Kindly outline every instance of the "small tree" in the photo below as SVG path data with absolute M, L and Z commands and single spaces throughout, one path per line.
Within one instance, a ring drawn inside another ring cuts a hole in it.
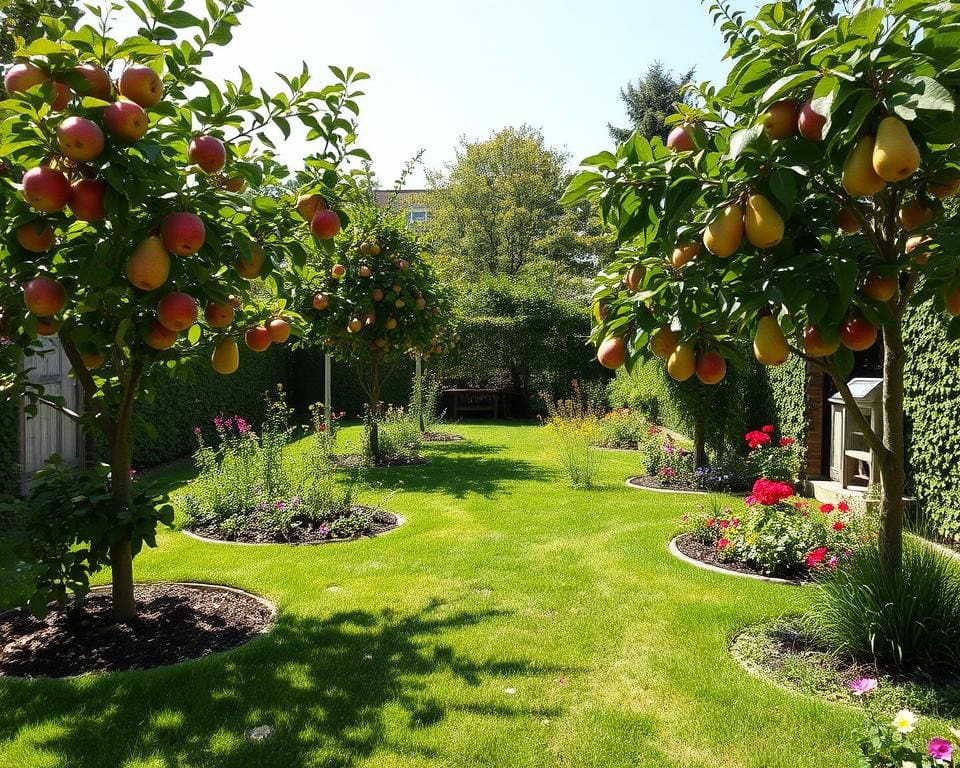
M 634 129 L 649 140 L 658 135 L 665 140 L 670 129 L 665 126 L 665 120 L 676 112 L 678 104 L 688 102 L 684 87 L 692 81 L 694 73 L 693 68 L 678 78 L 658 61 L 649 66 L 644 76 L 635 82 L 628 82 L 621 90 L 620 95 L 625 107 L 631 126 L 627 128 L 619 128 L 608 123 L 608 129 L 613 140 L 619 143 L 627 140 Z
M 215 47 L 229 44 L 246 0 L 207 0 L 207 17 L 188 13 L 177 0 L 128 1 L 102 11 L 90 6 L 95 22 L 75 29 L 52 17 L 41 18 L 48 35 L 16 50 L 17 64 L 6 71 L 7 100 L 0 105 L 9 115 L 0 128 L 4 159 L 13 165 L 3 186 L 5 240 L 0 250 L 0 270 L 5 333 L 29 355 L 35 352 L 37 336 L 58 335 L 83 390 L 86 409 L 79 421 L 104 436 L 110 465 L 108 535 L 92 531 L 89 538 L 110 551 L 90 559 L 112 565 L 114 618 L 123 621 L 135 616 L 132 559 L 144 542 L 152 544 L 160 512 L 140 506 L 130 488 L 135 406 L 151 376 L 213 350 L 212 366 L 223 374 L 234 372 L 239 362 L 236 335 L 245 331 L 248 346 L 258 351 L 287 338 L 291 324 L 284 318 L 285 266 L 305 262 L 308 251 L 292 237 L 294 205 L 258 192 L 260 188 L 276 188 L 285 172 L 271 157 L 271 131 L 287 137 L 294 121 L 325 142 L 324 154 L 313 159 L 317 185 L 335 186 L 338 166 L 353 139 L 353 125 L 342 113 L 356 111 L 352 83 L 363 76 L 334 70 L 339 82 L 319 90 L 310 90 L 308 70 L 284 80 L 285 90 L 274 95 L 255 89 L 247 72 L 221 86 L 203 77 L 199 67 Z M 114 13 L 125 11 L 143 24 L 134 36 L 118 42 L 110 36 Z M 5 371 L 2 384 L 11 392 L 24 383 L 22 376 Z M 32 391 L 53 408 L 63 404 Z
M 960 17 L 957 6 L 911 0 L 895 3 L 861 2 L 853 15 L 834 16 L 835 3 L 794 1 L 765 4 L 750 22 L 721 1 L 710 6 L 729 45 L 733 67 L 724 86 L 699 86 L 699 108 L 685 107 L 668 121 L 674 126 L 670 144 L 635 136 L 612 153 L 606 151 L 585 161 L 586 169 L 569 185 L 565 202 L 575 203 L 590 195 L 598 200 L 622 247 L 619 265 L 599 276 L 595 341 L 602 342 L 600 356 L 613 366 L 657 352 L 668 359 L 670 373 L 681 380 L 703 372 L 709 380 L 721 375 L 725 357 L 736 358 L 732 337 L 753 337 L 756 356 L 763 364 L 781 364 L 791 351 L 831 377 L 878 462 L 882 489 L 880 546 L 887 569 L 898 570 L 902 553 L 904 470 L 903 372 L 907 357 L 902 335 L 907 307 L 930 301 L 960 316 L 960 268 L 957 217 L 944 211 L 942 200 L 960 192 L 960 130 L 954 95 L 960 86 L 953 29 Z M 858 409 L 847 384 L 856 351 L 871 347 L 880 331 L 883 338 L 883 423 L 871 425 Z M 960 319 L 950 324 L 950 337 L 960 336 Z
M 382 387 L 400 363 L 416 354 L 431 355 L 444 354 L 455 341 L 450 305 L 429 257 L 423 250 L 417 237 L 407 230 L 403 215 L 364 204 L 352 210 L 351 228 L 337 239 L 335 252 L 304 271 L 305 298 L 312 306 L 302 308 L 308 330 L 306 342 L 324 346 L 336 358 L 352 365 L 367 399 L 369 426 L 369 454 L 377 463 L 383 459 L 378 438 Z

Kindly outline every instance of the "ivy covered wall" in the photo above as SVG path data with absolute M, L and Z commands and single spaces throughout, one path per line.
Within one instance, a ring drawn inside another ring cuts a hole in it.
M 20 459 L 19 455 L 18 434 L 18 410 L 16 404 L 5 399 L 0 405 L 0 495 L 16 493 L 18 484 L 18 463 Z

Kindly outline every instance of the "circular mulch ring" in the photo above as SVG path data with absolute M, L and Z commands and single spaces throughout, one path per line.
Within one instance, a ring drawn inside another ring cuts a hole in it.
M 414 466 L 429 464 L 430 460 L 421 456 L 393 457 L 384 458 L 376 462 L 370 462 L 361 454 L 344 454 L 334 458 L 333 462 L 335 466 L 342 468 L 355 468 L 368 466 L 378 468 L 388 468 Z
M 267 600 L 240 590 L 223 586 L 188 583 L 136 584 L 137 618 L 129 623 L 115 624 L 110 617 L 111 597 L 109 587 L 94 588 L 82 603 L 54 608 L 44 619 L 37 619 L 24 607 L 0 613 L 0 677 L 35 678 L 58 678 L 94 673 L 163 667 L 237 648 L 269 630 L 276 614 L 276 607 Z
M 424 432 L 421 439 L 425 442 L 457 442 L 464 441 L 465 437 L 458 434 L 442 432 Z
M 732 496 L 745 496 L 747 492 L 739 491 L 719 490 L 711 491 L 700 489 L 690 485 L 679 484 L 664 486 L 658 478 L 650 476 L 632 476 L 626 480 L 625 484 L 629 487 L 636 489 L 662 493 L 697 495 L 706 496 L 716 494 L 720 494 Z
M 845 654 L 837 652 L 811 636 L 801 616 L 786 616 L 778 619 L 746 627 L 735 634 L 729 644 L 729 653 L 747 672 L 785 690 L 844 705 L 861 704 L 848 688 L 849 682 L 864 678 L 878 679 L 879 688 L 869 696 L 875 709 L 893 712 L 905 707 L 928 716 L 952 719 L 960 714 L 960 677 L 912 675 L 891 675 L 869 663 L 859 662 Z
M 384 510 L 365 508 L 370 510 L 374 515 L 370 531 L 351 537 L 330 537 L 322 535 L 319 525 L 313 523 L 295 528 L 279 535 L 274 532 L 253 527 L 245 530 L 236 536 L 227 537 L 215 526 L 201 526 L 189 529 L 181 529 L 184 534 L 194 539 L 208 543 L 257 546 L 261 545 L 284 544 L 299 546 L 346 543 L 382 535 L 396 529 L 405 522 L 404 518 Z
M 593 446 L 602 450 L 615 451 L 630 452 L 637 453 L 640 449 L 638 444 L 598 444 Z
M 720 558 L 714 548 L 705 544 L 686 532 L 674 538 L 669 545 L 669 550 L 675 557 L 697 567 L 715 572 L 774 583 L 795 586 L 808 586 L 815 583 L 808 579 L 790 579 L 767 576 L 746 564 L 725 561 Z

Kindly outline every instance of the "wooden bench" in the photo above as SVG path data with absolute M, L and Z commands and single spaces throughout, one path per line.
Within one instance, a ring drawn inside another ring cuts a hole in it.
M 458 388 L 456 389 L 445 389 L 442 394 L 452 402 L 451 408 L 453 420 L 458 419 L 462 415 L 488 415 L 495 420 L 505 414 L 504 400 L 510 393 L 503 390 Z

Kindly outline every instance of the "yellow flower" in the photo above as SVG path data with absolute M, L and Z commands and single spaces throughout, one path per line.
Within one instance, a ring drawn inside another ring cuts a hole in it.
M 952 728 L 952 727 L 948 729 L 952 736 L 956 739 L 958 744 L 960 744 L 960 728 Z
M 897 713 L 892 722 L 892 724 L 900 734 L 906 734 L 913 731 L 917 720 L 917 716 L 908 710 L 904 709 Z

